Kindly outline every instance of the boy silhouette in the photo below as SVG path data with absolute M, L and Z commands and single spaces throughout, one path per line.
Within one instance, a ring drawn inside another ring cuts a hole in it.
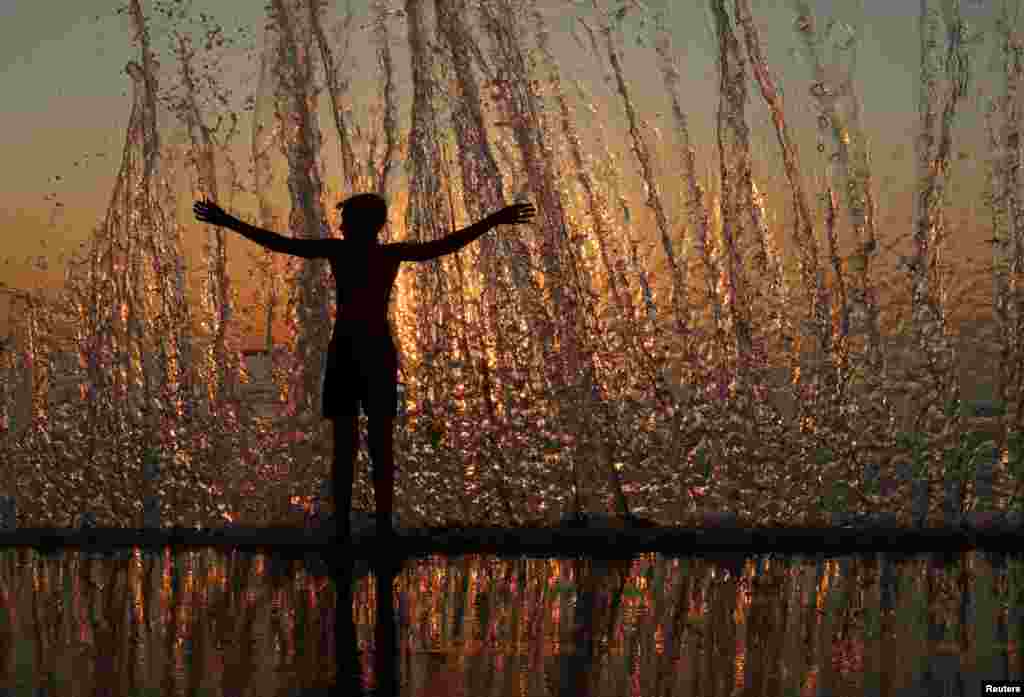
M 302 239 L 287 237 L 243 223 L 209 200 L 198 201 L 193 205 L 197 220 L 232 230 L 268 249 L 308 259 L 327 258 L 335 281 L 338 311 L 328 350 L 323 389 L 323 417 L 333 421 L 334 439 L 332 485 L 339 539 L 347 543 L 355 459 L 358 449 L 358 410 L 360 402 L 368 419 L 368 447 L 373 466 L 377 534 L 391 536 L 394 471 L 393 448 L 393 424 L 397 409 L 397 381 L 398 353 L 387 323 L 388 299 L 402 261 L 425 261 L 456 252 L 498 225 L 529 223 L 535 212 L 533 204 L 523 203 L 506 207 L 476 223 L 440 239 L 421 243 L 400 242 L 378 245 L 377 236 L 387 220 L 387 204 L 382 197 L 372 192 L 355 195 L 338 205 L 344 238 Z

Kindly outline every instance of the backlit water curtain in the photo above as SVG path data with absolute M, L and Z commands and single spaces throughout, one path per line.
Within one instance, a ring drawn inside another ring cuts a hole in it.
M 1020 33 L 1004 18 L 996 41 L 1003 79 L 993 90 L 988 120 L 994 335 L 986 340 L 996 388 L 987 439 L 963 445 L 968 429 L 951 332 L 956 292 L 938 261 L 957 244 L 944 212 L 951 157 L 975 44 L 955 1 L 922 15 L 919 169 L 913 230 L 911 258 L 886 277 L 868 148 L 851 73 L 857 36 L 842 23 L 820 21 L 803 1 L 789 9 L 802 55 L 801 79 L 782 85 L 745 0 L 709 0 L 706 15 L 719 97 L 716 105 L 687 103 L 680 91 L 682 63 L 664 16 L 637 2 L 581 3 L 516 0 L 375 2 L 332 18 L 317 0 L 270 0 L 263 44 L 250 54 L 258 76 L 237 110 L 218 75 L 221 50 L 235 41 L 206 14 L 202 49 L 183 33 L 186 3 L 129 1 L 122 9 L 138 52 L 124 68 L 134 96 L 120 166 L 106 215 L 70 261 L 60 296 L 10 289 L 13 333 L 1 354 L 2 488 L 36 524 L 65 524 L 87 508 L 104 524 L 139 525 L 143 518 L 168 524 L 272 521 L 328 471 L 329 433 L 316 416 L 324 350 L 335 311 L 327 264 L 275 257 L 239 241 L 230 248 L 253 258 L 254 283 L 231 283 L 224 231 L 185 218 L 183 202 L 208 196 L 234 212 L 255 198 L 255 224 L 308 239 L 332 234 L 334 203 L 357 191 L 378 191 L 390 201 L 387 239 L 433 239 L 527 195 L 539 208 L 533 227 L 489 234 L 460 254 L 404 269 L 396 289 L 391 323 L 403 349 L 404 413 L 396 437 L 399 509 L 414 522 L 446 514 L 466 520 L 556 518 L 576 492 L 590 509 L 625 508 L 674 523 L 695 512 L 692 493 L 758 521 L 811 520 L 823 510 L 864 506 L 863 492 L 893 476 L 915 481 L 914 520 L 939 509 L 927 486 L 966 464 L 1010 475 L 1020 420 L 1022 226 L 1019 141 Z M 749 112 L 755 99 L 768 106 L 780 177 L 772 189 L 754 179 Z M 639 112 L 632 74 L 638 52 L 652 52 L 670 112 L 658 127 Z M 559 42 L 575 43 L 607 78 L 604 99 L 554 58 Z M 686 109 L 714 109 L 716 142 L 699 146 L 718 166 L 704 178 Z M 789 119 L 807 98 L 817 118 L 816 151 L 799 150 Z M 206 236 L 199 265 L 188 267 L 183 239 Z M 356 63 L 350 44 L 369 41 L 374 64 Z M 245 351 L 257 320 L 265 328 L 260 351 Z M 249 168 L 232 159 L 246 127 Z M 353 83 L 372 69 L 371 90 L 356 94 Z M 369 500 L 363 476 L 354 500 Z M 191 186 L 176 190 L 179 172 Z

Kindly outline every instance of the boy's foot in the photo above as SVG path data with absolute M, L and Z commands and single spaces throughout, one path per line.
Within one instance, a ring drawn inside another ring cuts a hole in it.
M 392 515 L 379 515 L 373 512 L 375 534 L 380 539 L 393 539 L 397 537 L 397 533 L 392 525 Z
M 347 545 L 351 541 L 350 534 L 350 530 L 346 527 L 333 531 L 329 536 L 329 542 L 333 545 Z

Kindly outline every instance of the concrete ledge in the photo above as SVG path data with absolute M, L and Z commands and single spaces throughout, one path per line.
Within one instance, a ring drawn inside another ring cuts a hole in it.
M 812 528 L 752 528 L 732 527 L 717 529 L 657 528 L 619 528 L 611 529 L 579 528 L 404 528 L 384 546 L 370 527 L 355 533 L 348 547 L 351 557 L 364 559 L 392 552 L 404 555 L 488 553 L 500 556 L 526 554 L 557 557 L 581 555 L 612 558 L 647 552 L 684 556 L 722 553 L 745 556 L 768 552 L 837 556 L 883 552 L 911 555 L 927 552 L 952 552 L 971 549 L 1021 553 L 1024 527 L 1003 525 L 985 530 L 957 528 L 916 529 L 892 527 Z M 165 528 L 161 530 L 116 528 L 66 529 L 20 529 L 0 532 L 0 547 L 33 547 L 50 552 L 69 547 L 93 551 L 135 547 L 150 549 L 169 546 L 190 547 L 223 547 L 297 558 L 306 553 L 337 548 L 328 526 L 315 530 L 282 527 L 252 528 L 231 527 L 205 530 Z

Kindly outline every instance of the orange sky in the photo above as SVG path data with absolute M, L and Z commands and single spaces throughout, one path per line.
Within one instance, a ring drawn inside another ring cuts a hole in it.
M 7 167 L 0 171 L 0 222 L 5 242 L 0 258 L 0 282 L 16 288 L 57 287 L 64 271 L 59 256 L 82 242 L 103 219 L 120 163 L 131 102 L 131 87 L 124 63 L 137 57 L 125 18 L 116 16 L 107 0 L 76 0 L 55 13 L 49 3 L 4 3 L 0 9 L 0 89 L 19 98 L 6 101 L 0 137 Z M 832 14 L 862 30 L 855 85 L 863 104 L 863 122 L 872 144 L 872 160 L 882 233 L 909 233 L 914 143 L 917 57 L 916 0 L 866 0 L 862 3 L 815 2 L 822 23 Z M 673 3 L 669 21 L 693 140 L 697 141 L 699 167 L 707 169 L 713 150 L 713 121 L 717 104 L 714 54 L 703 7 L 693 10 L 688 3 Z M 636 162 L 629 150 L 620 106 L 589 53 L 582 51 L 570 34 L 563 2 L 542 1 L 566 89 L 579 78 L 608 112 L 602 117 L 607 137 L 623 162 L 622 182 L 631 195 L 636 226 L 654 231 L 653 218 L 644 207 Z M 659 155 L 660 184 L 674 230 L 680 229 L 686 209 L 674 177 L 678 169 L 671 156 L 672 126 L 669 101 L 659 77 L 652 47 L 636 45 L 640 23 L 634 18 L 625 22 L 624 65 L 639 112 L 649 123 L 650 148 Z M 806 93 L 810 71 L 790 54 L 799 45 L 791 28 L 793 17 L 788 5 L 773 12 L 755 10 L 770 64 L 785 92 L 790 125 L 802 136 L 802 155 L 807 185 L 823 163 L 814 150 L 813 115 Z M 965 206 L 977 200 L 984 172 L 983 135 L 978 127 L 979 103 L 965 104 L 966 118 L 957 133 L 958 147 L 967 156 L 957 160 L 952 196 Z M 262 3 L 207 2 L 193 2 L 193 14 L 212 13 L 231 37 L 244 27 L 259 47 L 263 38 Z M 367 128 L 369 104 L 376 100 L 372 78 L 375 65 L 367 30 L 354 37 L 350 53 L 359 63 L 352 72 L 355 117 Z M 781 175 L 760 152 L 776 157 L 777 143 L 755 84 L 751 82 L 749 117 L 760 176 Z M 192 174 L 180 173 L 178 213 L 190 266 L 195 271 L 206 230 L 191 219 Z M 234 91 L 233 106 L 255 90 L 256 59 L 237 49 L 217 76 Z M 324 175 L 329 204 L 350 193 L 333 189 L 340 176 L 332 121 L 323 110 L 320 125 L 324 138 Z M 405 23 L 394 22 L 395 59 L 399 69 L 400 125 L 408 129 L 410 92 L 408 51 L 403 48 Z M 236 237 L 229 242 L 230 272 L 245 298 L 251 291 L 248 257 L 255 245 Z M 243 115 L 233 155 L 245 185 L 250 185 L 250 120 Z M 167 52 L 166 21 L 154 28 L 153 41 L 165 68 L 161 86 L 171 85 L 173 64 Z M 988 3 L 965 3 L 964 12 L 974 29 L 991 27 L 994 10 Z M 989 236 L 978 215 L 970 232 L 973 244 L 959 243 L 952 253 L 966 256 L 986 253 L 979 241 Z M 254 196 L 240 195 L 225 208 L 256 223 Z M 11 318 L 19 313 L 0 292 L 0 337 L 7 333 Z M 272 197 L 287 211 L 287 188 L 282 176 Z M 164 145 L 181 139 L 165 112 Z M 578 126 L 586 139 L 597 131 L 582 109 Z M 982 69 L 991 55 L 990 42 L 976 53 L 975 65 Z M 983 76 L 974 82 L 990 96 L 997 84 Z M 399 237 L 404 236 L 398 211 L 392 210 L 390 224 Z M 394 179 L 395 202 L 404 196 L 405 176 Z M 789 198 L 770 202 L 786 220 Z M 359 19 L 366 16 L 364 0 L 353 2 Z M 31 263 L 46 256 L 45 271 Z M 665 1 L 648 3 L 652 8 L 665 7 Z M 329 26 L 340 11 L 331 9 Z

